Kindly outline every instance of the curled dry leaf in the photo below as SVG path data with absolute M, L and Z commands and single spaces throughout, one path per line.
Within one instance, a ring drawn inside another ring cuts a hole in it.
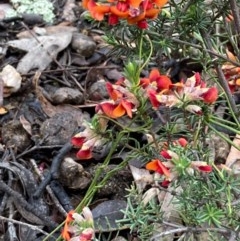
M 228 156 L 229 157 L 227 157 L 225 165 L 233 170 L 233 172 L 239 172 L 240 168 L 240 151 L 233 146 L 232 145 Z M 237 134 L 234 140 L 233 141 L 234 144 L 240 148 L 240 135 Z
M 159 188 L 151 188 L 144 193 L 142 203 L 143 201 L 144 206 L 151 200 L 159 195 L 160 191 Z
M 136 184 L 137 188 L 140 194 L 143 191 L 146 186 L 147 185 L 153 182 L 153 175 L 151 175 L 149 171 L 145 169 L 135 167 L 131 165 L 129 165 L 131 171 Z
M 20 118 L 20 122 L 25 130 L 27 131 L 29 135 L 32 135 L 32 130 L 31 123 L 23 116 L 25 115 L 21 115 Z
M 46 69 L 49 65 L 54 59 L 60 51 L 64 50 L 70 43 L 72 38 L 72 32 L 67 32 L 55 34 L 48 36 L 42 36 L 34 38 L 26 38 L 18 40 L 9 41 L 7 45 L 27 52 L 27 54 L 22 58 L 18 64 L 17 69 L 20 73 L 25 74 L 29 72 L 30 70 L 35 69 L 42 70 Z

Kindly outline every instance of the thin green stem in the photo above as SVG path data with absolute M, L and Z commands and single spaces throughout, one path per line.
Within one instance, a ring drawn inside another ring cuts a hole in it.
M 193 143 L 193 147 L 197 147 L 198 139 L 200 131 L 202 128 L 201 129 L 201 124 L 203 124 L 201 120 L 199 120 L 198 123 L 197 129 L 195 133 L 194 132 Z
M 150 60 L 152 56 L 153 52 L 153 46 L 151 41 L 148 35 L 145 36 L 145 37 L 149 43 L 150 45 L 150 51 L 148 56 L 146 60 L 143 64 L 140 69 L 140 74 L 141 72 L 148 63 Z
M 232 125 L 234 128 L 234 126 L 238 127 L 240 126 L 236 123 L 235 122 L 229 121 L 225 119 L 220 118 L 214 115 L 213 116 L 212 114 L 211 119 L 217 120 L 216 121 L 223 123 L 221 124 Z
M 224 128 L 233 132 L 233 133 L 240 134 L 240 130 L 237 130 L 227 125 L 221 123 L 217 121 L 210 118 L 208 121 L 209 123 L 217 125 L 222 127 L 223 128 Z
M 109 163 L 114 152 L 121 141 L 121 140 L 124 135 L 124 133 L 123 132 L 119 132 L 114 142 L 113 143 L 112 147 L 107 156 L 102 164 L 97 170 L 92 181 L 90 186 L 86 194 L 76 209 L 76 212 L 80 212 L 84 206 L 88 206 L 89 205 L 98 189 L 99 188 L 96 188 L 98 182 L 103 170 Z
M 86 194 L 75 210 L 77 212 L 81 212 L 81 211 L 84 206 L 88 206 L 91 202 L 95 194 L 100 187 L 104 185 L 104 184 L 109 178 L 113 172 L 108 173 L 104 179 L 98 184 L 99 179 L 104 169 L 109 163 L 113 154 L 121 140 L 124 135 L 124 132 L 119 132 L 113 144 L 109 153 L 102 164 L 97 170 L 91 183 L 91 184 L 88 189 Z M 64 222 L 63 222 L 46 237 L 45 237 L 43 241 L 47 241 L 49 237 L 58 230 L 64 225 Z M 59 241 L 63 239 L 61 237 L 57 237 L 59 238 L 55 241 Z
M 144 30 L 141 30 L 140 38 L 139 47 L 139 54 L 138 58 L 139 56 L 139 61 L 143 60 L 142 59 L 142 55 L 143 41 L 143 36 Z

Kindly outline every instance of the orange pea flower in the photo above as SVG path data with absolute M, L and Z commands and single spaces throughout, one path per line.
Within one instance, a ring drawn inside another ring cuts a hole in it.
M 131 119 L 132 117 L 132 111 L 133 107 L 134 107 L 132 103 L 127 101 L 123 99 L 117 104 L 110 102 L 106 102 L 99 104 L 99 106 L 103 113 L 107 115 L 109 117 L 115 119 L 124 116 L 126 113 Z M 99 110 L 99 108 L 96 109 Z
M 143 88 L 152 87 L 158 91 L 167 90 L 169 89 L 172 84 L 172 83 L 169 77 L 164 75 L 161 75 L 158 69 L 152 69 L 150 73 L 148 78 L 143 78 L 140 80 L 140 84 Z
M 69 226 L 70 222 L 72 222 L 74 220 L 72 216 L 74 212 L 74 210 L 71 210 L 67 215 L 64 226 L 63 230 L 62 230 L 61 234 L 64 240 L 65 239 L 67 241 L 69 241 L 71 238 L 71 236 L 69 232 Z
M 170 178 L 170 172 L 168 168 L 159 160 L 157 159 L 155 159 L 146 164 L 146 169 L 149 170 L 157 172 L 162 175 L 164 175 L 168 178 Z
M 84 6 L 88 9 L 90 13 L 93 18 L 99 21 L 102 21 L 104 19 L 104 15 L 110 12 L 110 6 L 106 5 L 102 5 L 98 4 L 93 0 L 88 0 L 84 2 L 83 5 Z
M 124 84 L 126 84 L 122 81 L 117 84 L 106 83 L 106 88 L 110 97 L 113 100 L 103 102 L 96 106 L 96 112 L 101 114 L 102 113 L 106 115 L 111 118 L 115 119 L 123 116 L 126 114 L 131 118 L 132 118 L 132 114 L 135 109 L 139 104 L 138 100 L 137 99 L 134 94 L 131 93 Z
M 85 126 L 85 129 L 79 133 L 72 137 L 71 142 L 75 147 L 80 148 L 76 155 L 78 159 L 83 160 L 91 159 L 93 157 L 92 154 L 92 150 L 96 147 L 103 145 L 106 143 L 106 139 L 104 138 L 100 135 L 96 134 L 96 133 L 93 127 L 90 123 L 83 123 L 83 126 Z M 107 125 L 107 122 L 101 122 L 100 118 L 99 121 L 102 130 L 105 130 Z

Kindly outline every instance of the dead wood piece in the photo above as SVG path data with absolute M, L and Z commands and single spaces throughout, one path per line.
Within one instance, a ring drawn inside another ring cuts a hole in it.
M 33 196 L 38 199 L 43 192 L 47 185 L 50 184 L 51 180 L 54 180 L 58 178 L 58 171 L 60 167 L 62 161 L 65 155 L 71 150 L 72 146 L 73 145 L 69 142 L 67 142 L 59 151 L 58 153 L 53 159 L 50 171 L 47 175 L 45 179 L 41 182 L 38 189 L 34 194 Z
M 69 197 L 62 186 L 57 180 L 53 180 L 52 182 L 51 180 L 50 186 L 52 190 L 65 210 L 68 212 L 69 212 L 69 211 L 74 209 L 69 198 Z

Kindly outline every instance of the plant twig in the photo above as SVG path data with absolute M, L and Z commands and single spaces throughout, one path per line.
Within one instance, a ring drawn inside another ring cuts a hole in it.
M 20 225 L 25 226 L 33 230 L 43 233 L 45 235 L 49 235 L 49 234 L 38 227 L 37 226 L 26 223 L 12 219 L 13 218 L 8 218 L 0 215 L 0 220 L 6 222 L 10 222 Z
M 238 36 L 240 36 L 240 23 L 239 8 L 237 4 L 236 0 L 229 0 L 230 5 L 233 17 L 233 19 L 236 31 L 237 31 Z
M 51 228 L 55 228 L 57 225 L 57 223 L 53 222 L 50 218 L 46 216 L 41 213 L 39 213 L 39 211 L 25 200 L 21 194 L 15 191 L 8 186 L 4 181 L 0 180 L 0 190 L 7 193 L 7 194 L 11 196 L 16 200 L 18 200 L 18 203 L 22 206 L 28 211 L 31 212 L 42 220 L 43 220 L 46 225 L 47 226 Z
M 233 235 L 231 230 L 228 230 L 224 228 L 202 228 L 186 227 L 179 225 L 172 224 L 167 222 L 165 222 L 163 223 L 169 226 L 173 226 L 174 228 L 174 229 L 163 232 L 160 233 L 152 237 L 150 240 L 151 241 L 159 240 L 160 237 L 166 236 L 174 233 L 183 232 L 216 232 L 228 234 L 230 233 L 232 238 Z M 236 237 L 236 236 L 237 235 L 233 236 Z
M 37 198 L 41 195 L 43 191 L 50 182 L 50 181 L 58 178 L 58 171 L 60 166 L 63 159 L 66 154 L 67 153 L 71 150 L 72 146 L 73 145 L 69 142 L 67 142 L 59 151 L 58 153 L 53 159 L 50 171 L 47 175 L 45 179 L 40 183 L 38 190 L 34 193 L 34 197 Z

